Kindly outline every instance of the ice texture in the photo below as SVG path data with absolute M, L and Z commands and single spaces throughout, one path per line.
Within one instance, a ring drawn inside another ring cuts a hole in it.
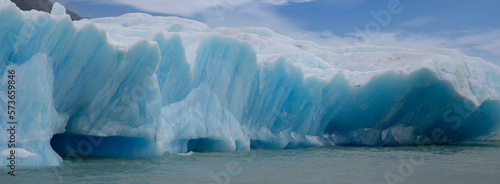
M 91 155 L 117 157 L 154 157 L 166 152 L 184 153 L 191 151 L 244 151 L 254 148 L 279 149 L 332 145 L 391 146 L 453 143 L 472 140 L 484 140 L 497 134 L 500 127 L 500 67 L 479 58 L 466 56 L 452 49 L 431 48 L 423 50 L 375 46 L 325 47 L 311 42 L 294 40 L 265 28 L 213 28 L 196 21 L 173 17 L 158 17 L 136 13 L 115 17 L 71 21 L 62 5 L 55 5 L 51 14 L 35 11 L 20 11 L 12 2 L 0 0 L 0 73 L 1 78 L 0 103 L 0 142 L 7 143 L 9 139 L 7 109 L 8 70 L 16 70 L 16 104 L 18 165 L 57 165 L 62 162 L 61 156 Z M 10 149 L 4 146 L 0 148 L 0 154 L 7 156 Z M 7 159 L 1 159 L 0 164 L 6 165 Z

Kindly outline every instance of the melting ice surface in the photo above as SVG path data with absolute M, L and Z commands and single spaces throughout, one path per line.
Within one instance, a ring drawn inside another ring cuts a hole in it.
M 56 4 L 51 14 L 35 11 L 21 11 L 10 1 L 0 0 L 0 71 L 1 81 L 0 100 L 1 133 L 0 142 L 4 145 L 9 141 L 7 109 L 9 100 L 7 92 L 9 71 L 16 70 L 16 137 L 17 165 L 59 165 L 62 160 L 59 155 L 90 155 L 120 157 L 154 157 L 166 152 L 185 153 L 191 151 L 244 151 L 252 148 L 277 149 L 317 146 L 329 144 L 342 145 L 387 146 L 452 143 L 471 140 L 484 140 L 498 133 L 500 128 L 500 68 L 479 58 L 469 57 L 454 50 L 437 48 L 417 50 L 394 47 L 360 46 L 338 48 L 322 47 L 311 42 L 294 40 L 263 28 L 211 28 L 202 23 L 191 20 L 171 17 L 155 17 L 144 14 L 128 14 L 118 17 L 91 19 L 72 22 L 62 6 Z M 10 148 L 1 146 L 0 155 L 8 156 Z M 6 165 L 7 159 L 0 159 L 1 165 Z

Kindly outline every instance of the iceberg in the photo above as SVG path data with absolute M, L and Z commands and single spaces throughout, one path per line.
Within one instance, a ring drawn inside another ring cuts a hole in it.
M 165 152 L 184 153 L 192 151 L 244 151 L 252 149 L 281 149 L 333 145 L 387 146 L 444 144 L 475 140 L 484 140 L 497 134 L 500 128 L 500 67 L 476 57 L 470 57 L 451 49 L 434 48 L 419 50 L 396 47 L 354 46 L 337 48 L 321 46 L 312 42 L 295 40 L 264 28 L 213 28 L 196 21 L 173 17 L 158 17 L 137 13 L 113 17 L 71 21 L 63 6 L 56 3 L 51 14 L 37 11 L 20 11 L 11 1 L 0 0 L 0 74 L 1 78 L 0 103 L 0 142 L 6 145 L 15 134 L 16 165 L 31 166 L 59 165 L 62 156 L 155 157 Z M 13 77 L 15 82 L 15 133 L 9 132 L 12 120 L 8 114 L 11 98 L 9 88 Z M 12 148 L 1 146 L 0 155 L 9 158 Z M 9 160 L 1 159 L 1 165 L 7 165 Z

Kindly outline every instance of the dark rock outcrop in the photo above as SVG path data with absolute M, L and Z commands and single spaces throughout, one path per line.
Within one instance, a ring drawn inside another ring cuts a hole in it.
M 40 11 L 42 11 L 49 12 L 50 14 L 53 4 L 51 1 L 47 0 L 10 0 L 14 3 L 22 10 L 27 11 L 34 9 Z M 72 20 L 79 20 L 83 18 L 84 17 L 82 17 L 70 10 L 66 10 L 67 14 L 69 14 Z

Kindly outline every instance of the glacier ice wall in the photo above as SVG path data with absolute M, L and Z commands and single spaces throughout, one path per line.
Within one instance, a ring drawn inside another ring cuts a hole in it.
M 9 70 L 16 70 L 18 130 L 17 134 L 18 163 L 22 165 L 57 165 L 62 161 L 60 156 L 91 155 L 119 157 L 154 157 L 166 152 L 207 151 L 242 151 L 254 148 L 267 148 L 278 149 L 317 146 L 328 144 L 344 145 L 388 146 L 454 143 L 471 140 L 483 140 L 498 133 L 500 126 L 500 68 L 479 58 L 468 57 L 454 50 L 436 48 L 424 50 L 417 50 L 394 47 L 358 46 L 335 48 L 320 46 L 310 42 L 293 40 L 264 28 L 211 28 L 199 22 L 172 17 L 155 17 L 144 14 L 128 14 L 118 17 L 71 21 L 61 6 L 56 6 L 51 14 L 34 11 L 27 12 L 21 11 L 8 1 L 0 1 L 0 24 L 2 89 L 0 93 L 1 142 L 8 142 L 7 109 L 8 97 L 6 93 Z M 0 147 L 0 154 L 7 155 L 10 150 L 6 147 Z

